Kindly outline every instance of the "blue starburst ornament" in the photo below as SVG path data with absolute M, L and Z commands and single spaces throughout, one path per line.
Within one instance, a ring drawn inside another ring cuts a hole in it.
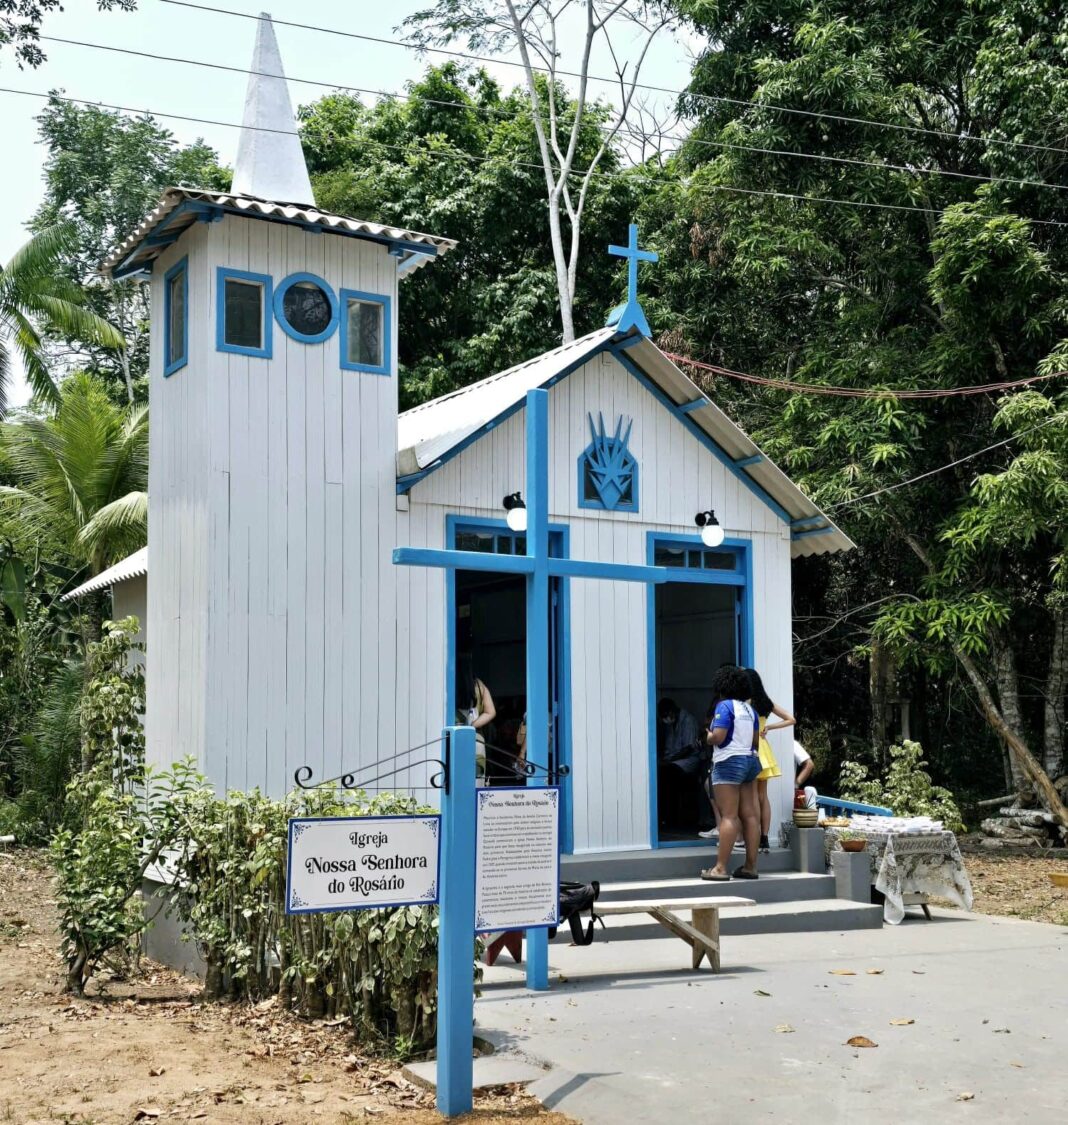
M 592 414 L 588 414 L 591 442 L 579 459 L 579 506 L 609 510 L 638 511 L 638 467 L 636 459 L 628 447 L 633 424 L 629 420 L 624 431 L 624 417 L 620 415 L 613 434 L 607 430 L 603 416 L 599 413 L 596 425 Z

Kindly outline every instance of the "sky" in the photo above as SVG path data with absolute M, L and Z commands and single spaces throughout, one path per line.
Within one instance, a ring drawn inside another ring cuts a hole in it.
M 5 166 L 0 183 L 0 262 L 6 261 L 26 238 L 25 226 L 42 198 L 42 168 L 46 153 L 38 141 L 35 119 L 45 100 L 6 91 L 46 93 L 52 89 L 74 98 L 151 112 L 185 144 L 202 137 L 217 150 L 223 163 L 233 164 L 238 134 L 237 128 L 170 119 L 164 113 L 239 124 L 247 76 L 46 40 L 46 36 L 245 68 L 249 67 L 257 23 L 251 19 L 173 5 L 160 0 L 139 0 L 136 12 L 99 12 L 95 0 L 67 0 L 65 11 L 47 14 L 41 31 L 47 61 L 36 70 L 19 70 L 6 50 L 0 62 L 0 118 L 3 122 Z M 403 47 L 365 41 L 309 29 L 275 25 L 286 76 L 394 93 L 420 76 L 430 62 L 444 60 Z M 269 13 L 276 19 L 392 39 L 406 16 L 430 5 L 431 0 L 272 0 Z M 661 36 L 650 51 L 641 75 L 644 83 L 677 91 L 688 82 L 695 41 L 683 33 Z M 214 6 L 255 16 L 265 9 L 263 0 L 214 0 Z M 519 69 L 499 62 L 486 67 L 505 88 L 519 83 Z M 312 101 L 329 91 L 290 81 L 293 105 Z M 11 407 L 24 404 L 30 395 L 19 371 L 8 392 Z M 594 56 L 591 74 L 612 73 L 606 53 Z M 573 70 L 577 43 L 564 49 L 561 68 Z M 612 100 L 613 87 L 594 83 L 592 91 Z M 659 109 L 674 99 L 653 94 Z M 572 24 L 577 41 L 581 26 Z

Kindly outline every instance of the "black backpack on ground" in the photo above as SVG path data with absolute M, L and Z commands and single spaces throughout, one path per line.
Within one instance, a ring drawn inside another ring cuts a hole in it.
M 595 912 L 594 905 L 600 893 L 600 884 L 596 881 L 585 883 L 560 881 L 560 890 L 559 914 L 561 923 L 568 922 L 575 946 L 587 946 L 592 944 L 595 921 L 600 921 L 603 927 L 603 920 Z M 583 929 L 580 913 L 589 909 L 591 916 L 588 925 Z M 554 927 L 549 930 L 549 939 L 556 937 L 557 929 Z

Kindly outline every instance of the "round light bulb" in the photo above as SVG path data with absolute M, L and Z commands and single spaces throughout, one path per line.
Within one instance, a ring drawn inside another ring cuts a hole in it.
M 701 538 L 703 543 L 710 548 L 714 548 L 719 546 L 724 542 L 725 534 L 723 527 L 717 523 L 708 523 L 701 530 Z
M 513 507 L 506 513 L 506 522 L 508 527 L 514 532 L 525 532 L 527 529 L 527 511 L 525 507 Z

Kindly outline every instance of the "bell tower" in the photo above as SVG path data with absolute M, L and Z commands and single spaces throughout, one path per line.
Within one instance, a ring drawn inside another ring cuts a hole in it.
M 398 286 L 401 277 L 455 246 L 450 240 L 317 210 L 271 22 L 266 14 L 259 21 L 231 192 L 168 188 L 157 207 L 104 266 L 115 278 L 151 272 L 148 658 L 148 760 L 161 765 L 191 754 L 216 787 L 286 792 L 296 768 L 307 763 L 329 776 L 358 755 L 374 761 L 385 714 L 394 714 L 396 581 L 390 553 L 396 542 L 396 471 Z

